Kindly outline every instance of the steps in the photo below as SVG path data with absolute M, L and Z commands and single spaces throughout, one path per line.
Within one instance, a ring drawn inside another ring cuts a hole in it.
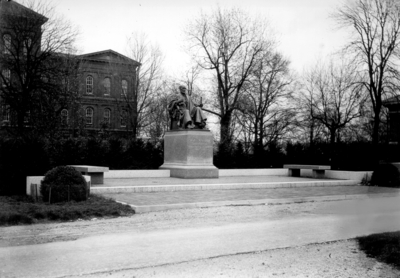
M 257 178 L 253 177 L 252 179 L 245 177 L 235 177 L 236 182 L 231 178 L 192 180 L 165 179 L 165 181 L 154 178 L 149 178 L 148 181 L 141 179 L 105 179 L 104 185 L 100 186 L 91 186 L 91 193 L 117 193 L 134 192 L 138 193 L 151 192 L 184 191 L 209 190 L 251 189 L 263 189 L 284 188 L 336 186 L 350 186 L 359 184 L 359 181 L 355 180 L 318 180 L 314 179 L 281 177 L 259 176 Z M 153 185 L 151 183 L 152 179 L 157 184 Z

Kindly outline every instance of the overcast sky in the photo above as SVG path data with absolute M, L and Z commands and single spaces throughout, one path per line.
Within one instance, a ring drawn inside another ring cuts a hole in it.
M 279 43 L 279 49 L 292 61 L 292 68 L 300 72 L 305 67 L 312 65 L 317 59 L 337 50 L 344 42 L 343 32 L 338 32 L 334 21 L 329 17 L 339 3 L 337 0 L 199 0 L 54 0 L 58 12 L 62 14 L 80 29 L 81 35 L 78 42 L 78 46 L 81 53 L 86 53 L 111 49 L 126 55 L 126 39 L 133 32 L 144 32 L 154 41 L 158 43 L 166 56 L 165 67 L 168 73 L 174 75 L 179 73 L 179 69 L 185 66 L 187 59 L 182 42 L 184 26 L 194 17 L 198 16 L 202 10 L 206 12 L 214 9 L 219 5 L 223 7 L 238 7 L 251 14 L 266 17 L 275 29 Z

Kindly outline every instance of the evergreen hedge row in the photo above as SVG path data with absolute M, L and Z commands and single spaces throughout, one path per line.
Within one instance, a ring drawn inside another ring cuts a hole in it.
M 154 142 L 139 140 L 134 141 L 116 138 L 104 139 L 93 137 L 74 138 L 62 139 L 52 142 L 41 139 L 0 139 L 0 195 L 25 195 L 26 176 L 43 176 L 48 171 L 57 166 L 68 165 L 85 165 L 108 166 L 111 170 L 124 169 L 158 169 L 163 163 L 163 141 Z M 333 170 L 370 171 L 375 169 L 379 161 L 394 162 L 399 161 L 400 146 L 394 145 L 380 145 L 377 149 L 373 149 L 371 144 L 362 142 L 342 143 L 336 144 L 333 148 L 330 144 L 320 143 L 312 145 L 296 143 L 288 143 L 284 145 L 272 144 L 268 147 L 254 154 L 246 149 L 243 143 L 239 142 L 231 147 L 222 149 L 215 145 L 214 158 L 214 165 L 220 169 L 239 168 L 280 168 L 285 164 L 312 164 L 331 165 Z
M 131 141 L 120 139 L 100 139 L 92 137 L 74 138 L 62 139 L 52 142 L 41 139 L 0 139 L 0 195 L 24 195 L 26 186 L 26 176 L 44 176 L 46 172 L 57 166 L 72 165 L 89 165 L 104 166 L 108 167 L 112 170 L 119 169 L 156 169 L 163 164 L 163 157 L 162 142 L 152 143 L 141 140 Z

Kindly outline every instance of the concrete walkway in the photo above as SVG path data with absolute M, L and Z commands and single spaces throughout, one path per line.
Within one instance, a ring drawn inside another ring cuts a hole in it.
M 299 178 L 280 176 L 252 176 L 242 177 L 221 177 L 217 179 L 193 179 L 161 178 L 105 179 L 105 185 L 92 187 L 91 192 L 115 199 L 120 202 L 131 205 L 137 213 L 175 209 L 222 206 L 259 205 L 263 204 L 280 203 L 357 199 L 362 199 L 374 197 L 390 197 L 399 195 L 400 189 L 359 186 L 359 181 L 345 180 Z

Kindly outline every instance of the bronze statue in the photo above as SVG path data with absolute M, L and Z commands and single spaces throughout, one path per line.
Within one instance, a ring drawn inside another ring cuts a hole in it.
M 206 121 L 207 119 L 204 115 L 202 109 L 203 103 L 198 104 L 194 103 L 190 96 L 187 93 L 187 89 L 183 86 L 179 86 L 179 93 L 176 94 L 170 102 L 168 106 L 168 111 L 171 119 L 170 130 L 183 129 L 204 129 L 206 126 Z

